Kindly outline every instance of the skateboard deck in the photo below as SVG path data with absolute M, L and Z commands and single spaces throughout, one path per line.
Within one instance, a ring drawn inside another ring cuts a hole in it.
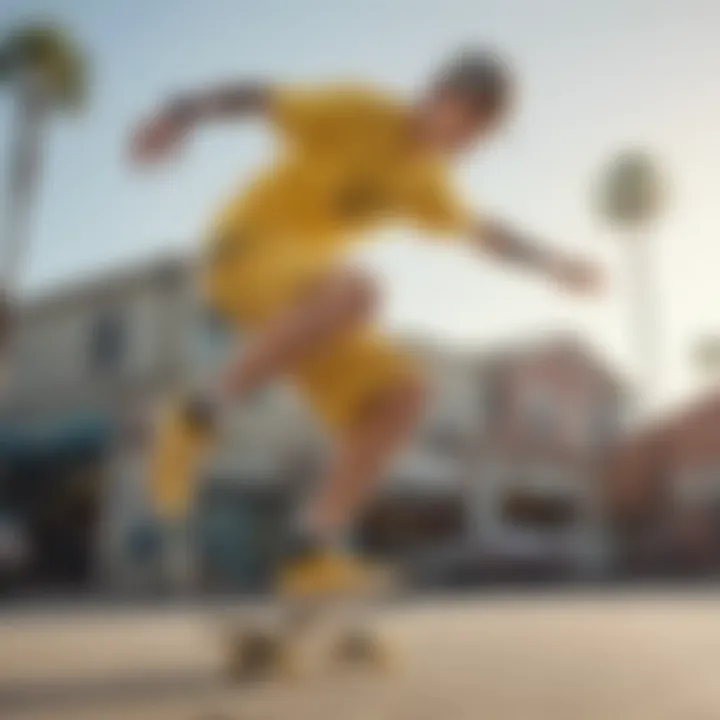
M 224 675 L 232 682 L 260 679 L 296 679 L 323 668 L 334 667 L 361 667 L 384 670 L 392 666 L 389 639 L 381 629 L 377 616 L 383 601 L 379 598 L 330 598 L 307 600 L 292 600 L 269 597 L 255 605 L 233 610 L 224 617 L 220 625 Z

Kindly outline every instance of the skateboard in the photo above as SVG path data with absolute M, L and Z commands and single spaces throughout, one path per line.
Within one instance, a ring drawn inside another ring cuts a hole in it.
M 224 650 L 224 676 L 233 683 L 261 679 L 298 679 L 315 670 L 328 667 L 365 668 L 387 671 L 393 664 L 388 639 L 375 622 L 375 614 L 380 605 L 379 598 L 330 598 L 307 600 L 294 600 L 271 597 L 259 605 L 235 611 L 223 621 L 221 642 Z

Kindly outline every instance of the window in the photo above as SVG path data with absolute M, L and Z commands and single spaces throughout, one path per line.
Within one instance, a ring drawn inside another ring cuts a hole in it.
M 563 495 L 550 495 L 533 492 L 511 491 L 505 497 L 502 504 L 502 516 L 511 523 L 541 531 L 563 529 L 569 527 L 577 517 L 577 508 L 573 498 Z
M 90 332 L 89 363 L 90 369 L 95 372 L 106 373 L 115 373 L 119 371 L 126 357 L 128 340 L 127 329 L 122 317 L 115 313 L 107 313 L 98 317 L 92 327 Z
M 619 436 L 621 429 L 621 411 L 617 402 L 612 398 L 602 398 L 597 400 L 595 410 L 593 433 L 591 440 L 594 446 L 604 447 L 614 442 Z
M 462 429 L 449 422 L 440 423 L 428 430 L 425 440 L 426 444 L 430 450 L 439 454 L 446 454 L 451 455 L 461 452 L 465 444 Z
M 557 409 L 553 395 L 547 387 L 536 386 L 529 389 L 525 399 L 525 411 L 527 426 L 533 437 L 539 439 L 547 439 L 552 436 L 554 426 L 557 421 Z
M 481 406 L 480 410 L 480 414 L 485 420 L 487 424 L 496 428 L 503 426 L 508 418 L 508 412 L 510 408 L 510 394 L 508 386 L 499 372 L 490 372 L 489 370 L 487 381 L 478 399 Z
M 677 500 L 687 506 L 693 507 L 707 505 L 720 501 L 720 469 L 710 463 L 709 465 L 689 469 L 679 475 L 676 482 Z
M 210 370 L 224 363 L 233 345 L 234 338 L 230 327 L 222 318 L 211 312 L 202 310 L 198 316 L 193 340 L 194 344 L 193 350 L 196 363 L 206 370 Z

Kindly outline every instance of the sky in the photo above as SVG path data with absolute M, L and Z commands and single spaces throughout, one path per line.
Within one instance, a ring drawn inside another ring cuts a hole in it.
M 554 245 L 592 257 L 606 268 L 609 283 L 605 296 L 579 301 L 562 295 L 542 281 L 487 262 L 461 246 L 439 247 L 407 234 L 382 235 L 360 253 L 359 260 L 379 278 L 385 291 L 384 321 L 390 328 L 432 336 L 442 342 L 492 348 L 512 338 L 577 331 L 625 374 L 639 368 L 631 328 L 627 238 L 620 237 L 597 216 L 597 185 L 610 158 L 627 148 L 644 147 L 654 154 L 668 184 L 668 205 L 647 240 L 651 244 L 657 301 L 659 378 L 657 391 L 663 405 L 683 400 L 706 382 L 692 363 L 691 350 L 698 337 L 720 329 L 718 274 L 720 267 L 720 205 L 714 196 L 720 185 L 720 42 L 720 3 L 713 0 L 265 0 L 1 0 L 0 29 L 36 16 L 49 16 L 73 30 L 92 61 L 91 100 L 83 116 L 57 120 L 51 131 L 26 288 L 29 294 L 151 255 L 196 248 L 209 217 L 223 199 L 240 188 L 269 157 L 273 139 L 258 123 L 218 126 L 201 131 L 182 158 L 162 169 L 140 175 L 124 162 L 128 130 L 167 94 L 233 78 L 260 78 L 286 82 L 358 79 L 413 94 L 440 60 L 459 46 L 487 43 L 505 55 L 516 71 L 521 95 L 516 114 L 500 138 L 457 165 L 459 191 L 482 212 L 498 215 Z M 8 95 L 0 96 L 0 170 L 6 166 L 12 114 Z

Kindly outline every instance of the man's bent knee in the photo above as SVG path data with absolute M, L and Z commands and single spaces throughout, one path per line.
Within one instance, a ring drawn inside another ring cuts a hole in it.
M 328 304 L 328 309 L 348 323 L 361 324 L 370 320 L 374 314 L 378 303 L 378 293 L 374 282 L 368 277 L 358 272 L 351 272 L 347 271 L 333 277 L 322 296 L 322 301 Z
M 425 408 L 427 399 L 427 389 L 424 381 L 416 375 L 411 375 L 377 393 L 373 399 L 367 404 L 366 410 L 369 415 L 382 416 L 392 421 L 392 424 L 411 430 L 419 421 Z

